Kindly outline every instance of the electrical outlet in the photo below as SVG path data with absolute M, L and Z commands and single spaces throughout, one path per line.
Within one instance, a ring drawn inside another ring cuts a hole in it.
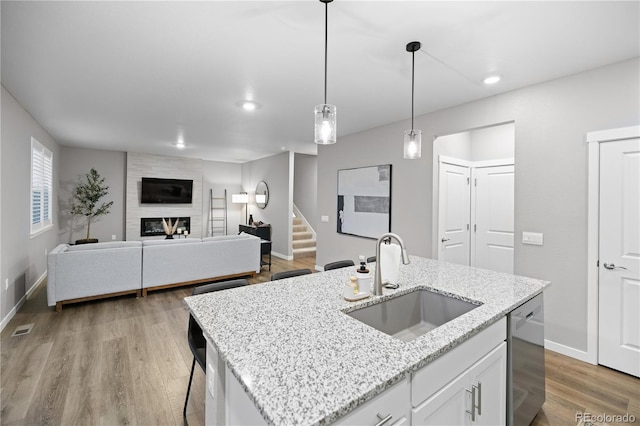
M 5 291 L 7 291 L 9 286 L 9 280 L 10 279 L 6 278 L 5 283 Z
M 329 221 L 329 216 L 323 215 L 321 217 L 321 222 L 328 223 Z
M 116 234 L 112 234 L 111 238 L 112 240 L 116 240 Z

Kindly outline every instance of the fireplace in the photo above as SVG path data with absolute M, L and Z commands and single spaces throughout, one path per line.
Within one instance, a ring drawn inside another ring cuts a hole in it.
M 158 218 L 141 218 L 140 233 L 141 237 L 165 235 L 165 234 L 162 222 L 162 217 Z M 190 217 L 182 217 L 178 218 L 174 217 L 164 219 L 168 222 L 170 218 L 173 225 L 177 219 L 178 221 L 177 234 L 180 234 L 186 231 L 190 234 L 191 233 L 190 224 Z

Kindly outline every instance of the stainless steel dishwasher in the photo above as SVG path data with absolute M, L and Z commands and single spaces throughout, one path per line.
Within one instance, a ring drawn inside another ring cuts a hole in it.
M 525 426 L 530 424 L 540 409 L 545 400 L 544 325 L 543 294 L 541 293 L 515 309 L 508 315 L 507 362 L 508 371 L 507 376 L 507 424 L 514 426 Z

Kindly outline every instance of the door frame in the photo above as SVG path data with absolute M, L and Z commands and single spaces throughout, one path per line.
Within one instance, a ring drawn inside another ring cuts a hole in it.
M 579 351 L 572 351 L 572 357 L 594 364 L 598 364 L 598 303 L 599 269 L 598 265 L 599 257 L 599 224 L 600 160 L 600 143 L 629 139 L 640 137 L 640 125 L 620 128 L 589 132 L 586 136 L 586 141 L 588 148 L 588 183 L 587 206 L 587 330 L 587 349 L 586 353 Z

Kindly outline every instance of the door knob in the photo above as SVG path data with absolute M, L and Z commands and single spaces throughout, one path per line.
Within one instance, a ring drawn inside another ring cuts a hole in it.
M 445 242 L 451 240 L 447 238 L 443 238 L 442 237 L 441 242 Z
M 628 268 L 620 266 L 616 266 L 615 264 L 611 263 L 603 263 L 604 268 L 605 268 L 609 270 L 619 269 L 623 269 L 625 270 Z

